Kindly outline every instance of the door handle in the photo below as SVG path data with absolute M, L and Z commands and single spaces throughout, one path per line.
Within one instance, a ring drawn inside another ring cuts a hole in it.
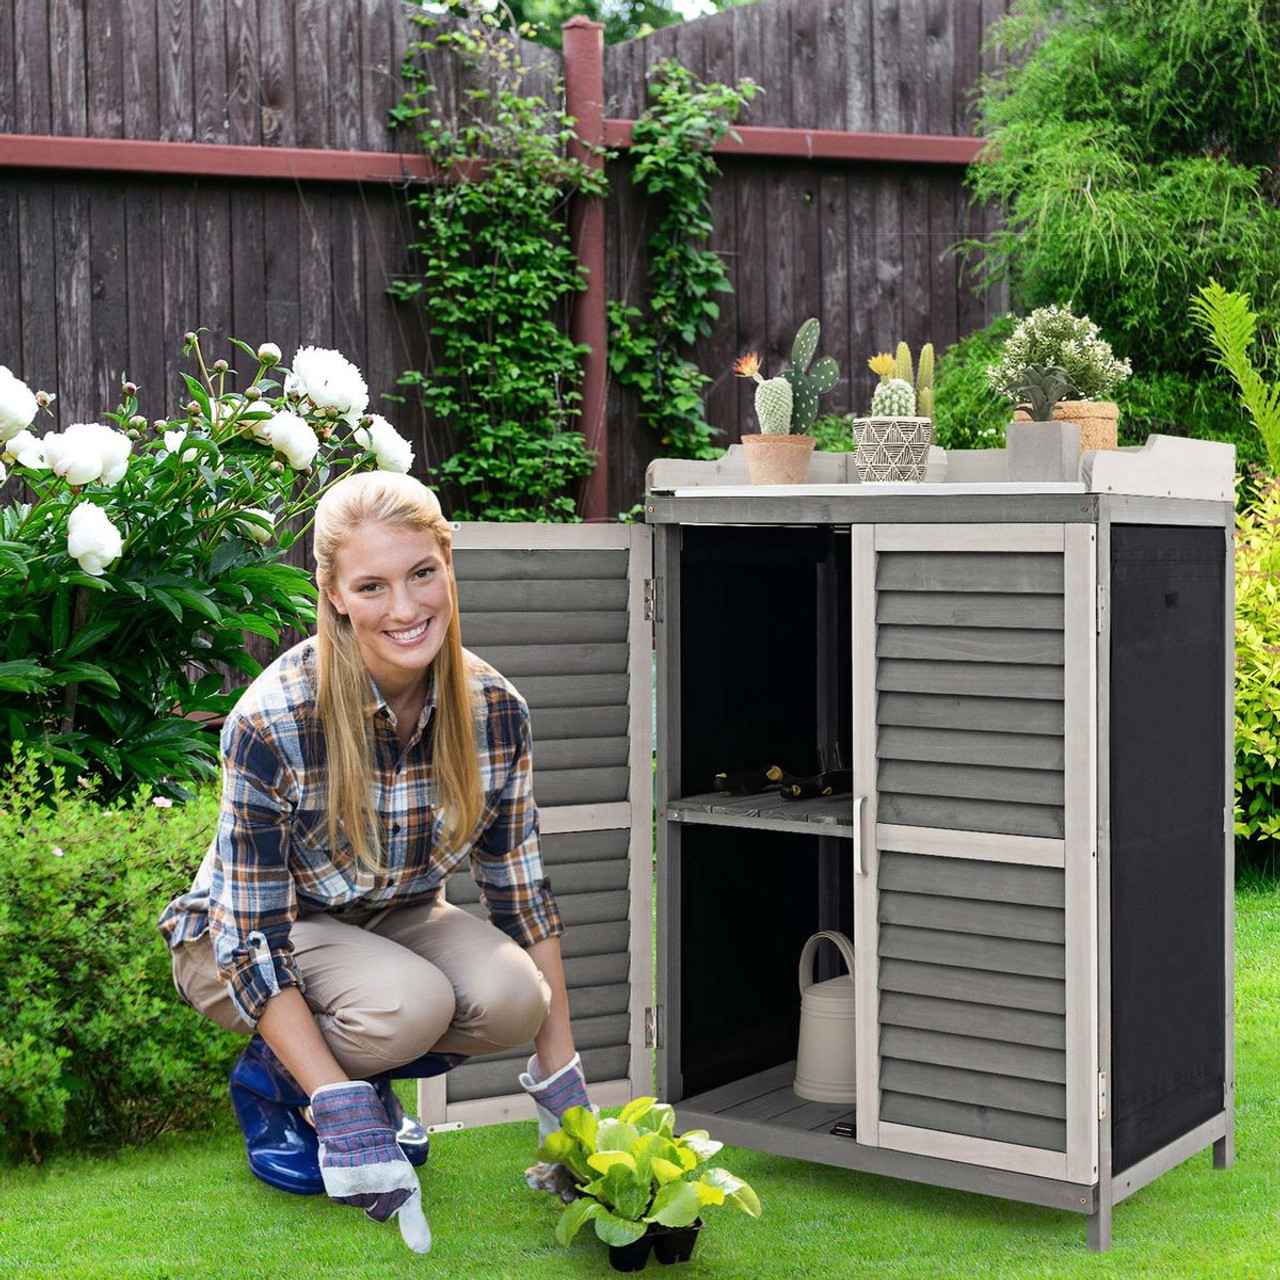
M 866 870 L 863 859 L 862 847 L 861 814 L 862 806 L 867 799 L 866 795 L 859 795 L 854 799 L 853 829 L 855 874 L 866 875 Z

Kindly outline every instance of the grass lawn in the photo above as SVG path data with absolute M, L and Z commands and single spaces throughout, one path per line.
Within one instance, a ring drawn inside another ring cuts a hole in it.
M 692 1280 L 702 1276 L 742 1278 L 839 1277 L 1117 1277 L 1280 1277 L 1280 890 L 1241 890 L 1237 910 L 1237 1114 L 1235 1167 L 1215 1173 L 1207 1150 L 1115 1207 L 1113 1249 L 1103 1256 L 1086 1253 L 1084 1219 L 1073 1214 L 839 1170 L 728 1148 L 722 1162 L 754 1185 L 766 1206 L 759 1222 L 727 1209 L 714 1217 L 691 1262 L 670 1273 L 651 1258 L 645 1274 Z M 196 1136 L 172 1137 L 113 1158 L 60 1158 L 42 1167 L 0 1169 L 0 1280 L 116 1278 L 143 1280 L 349 1278 L 447 1276 L 455 1280 L 533 1280 L 611 1275 L 605 1252 L 588 1228 L 568 1251 L 553 1242 L 554 1202 L 523 1187 L 521 1170 L 531 1157 L 535 1131 L 532 1121 L 439 1136 L 422 1182 L 437 1245 L 425 1259 L 407 1253 L 394 1226 L 380 1227 L 322 1197 L 300 1199 L 269 1190 L 249 1176 L 233 1126 Z

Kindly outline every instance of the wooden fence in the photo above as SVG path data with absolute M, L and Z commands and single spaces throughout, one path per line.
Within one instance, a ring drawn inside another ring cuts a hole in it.
M 96 417 L 114 401 L 122 372 L 141 385 L 143 412 L 156 417 L 178 401 L 182 331 L 203 325 L 215 347 L 231 333 L 251 342 L 335 344 L 361 366 L 376 397 L 406 368 L 430 368 L 430 331 L 422 309 L 389 301 L 386 284 L 414 270 L 406 245 L 413 231 L 402 191 L 413 147 L 387 130 L 387 112 L 400 93 L 399 65 L 414 32 L 402 0 L 297 0 L 288 6 L 243 0 L 20 0 L 0 10 L 0 342 L 0 358 L 33 385 L 59 390 L 62 422 Z M 835 410 L 862 406 L 870 389 L 864 356 L 899 339 L 945 343 L 983 322 L 1000 299 L 975 300 L 947 246 L 986 227 L 985 215 L 965 204 L 959 165 L 804 159 L 793 137 L 774 156 L 726 157 L 715 197 L 717 250 L 724 254 L 736 289 L 715 332 L 694 357 L 714 378 L 708 412 L 728 443 L 750 426 L 749 395 L 728 373 L 734 355 L 754 347 L 776 368 L 800 319 L 815 313 L 823 319 L 823 348 L 851 373 L 829 400 Z M 605 115 L 626 121 L 643 111 L 646 70 L 671 55 L 702 76 L 730 81 L 749 75 L 765 88 L 743 122 L 794 129 L 965 136 L 971 131 L 966 97 L 980 70 L 980 34 L 1007 0 L 764 0 L 604 51 Z M 610 297 L 640 298 L 651 211 L 630 183 L 626 155 L 610 164 L 605 281 Z M 608 513 L 636 502 L 655 443 L 630 397 L 609 389 Z M 452 451 L 447 425 L 429 422 L 413 405 L 393 405 L 387 415 L 413 440 L 423 475 Z M 196 166 L 192 147 L 146 148 L 152 141 L 276 149 L 277 176 L 244 178 L 247 151 Z M 360 157 L 359 181 L 316 180 L 315 151 L 386 154 Z M 452 58 L 436 55 L 429 69 L 446 115 L 464 88 Z M 560 69 L 559 55 L 525 45 L 543 91 Z

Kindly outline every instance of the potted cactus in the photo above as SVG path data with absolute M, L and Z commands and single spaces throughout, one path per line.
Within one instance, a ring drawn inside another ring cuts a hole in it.
M 873 393 L 869 416 L 854 419 L 855 467 L 862 481 L 920 482 L 924 479 L 933 435 L 933 388 L 934 354 L 932 344 L 924 344 L 915 368 L 908 343 L 899 342 L 895 354 L 880 353 L 867 362 L 880 379 Z
M 1115 356 L 1109 343 L 1100 334 L 1099 328 L 1088 316 L 1075 316 L 1069 305 L 1037 308 L 1019 322 L 1005 344 L 999 361 L 987 369 L 988 381 L 1017 405 L 1028 370 L 1034 367 L 1058 367 L 1073 382 L 1075 399 L 1061 400 L 1054 409 L 1054 419 L 1079 423 L 1081 450 L 1116 449 L 1118 406 L 1108 398 L 1115 387 L 1132 373 L 1129 361 Z
M 1055 418 L 1055 410 L 1067 397 L 1079 395 L 1078 389 L 1068 372 L 1059 365 L 1031 364 L 1024 369 L 1013 396 L 1021 419 L 1010 423 L 1006 430 L 1007 454 L 1009 479 L 1015 481 L 1072 481 L 1078 478 L 1081 428 L 1078 422 Z
M 759 434 L 742 436 L 752 483 L 804 483 L 816 440 L 807 433 L 816 418 L 820 396 L 833 388 L 840 374 L 834 358 L 824 357 L 814 363 L 821 323 L 814 317 L 802 323 L 792 345 L 792 367 L 771 378 L 762 377 L 760 357 L 754 351 L 734 363 L 736 375 L 756 380 L 755 407 L 761 430 Z

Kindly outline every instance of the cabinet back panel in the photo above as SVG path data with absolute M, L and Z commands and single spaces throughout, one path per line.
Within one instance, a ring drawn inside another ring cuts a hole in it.
M 1225 1065 L 1224 954 L 1225 875 L 1223 737 L 1226 708 L 1224 595 L 1225 548 L 1221 529 L 1113 525 L 1111 533 L 1111 635 L 1110 742 L 1112 957 L 1112 1167 L 1121 1171 L 1223 1110 Z
M 800 999 L 797 964 L 806 939 L 823 926 L 822 865 L 817 837 L 726 828 L 685 826 L 681 833 L 678 971 L 672 977 L 680 984 L 680 1052 L 684 1096 L 701 1093 L 795 1058 L 797 1048 Z M 835 926 L 852 936 L 851 905 Z

